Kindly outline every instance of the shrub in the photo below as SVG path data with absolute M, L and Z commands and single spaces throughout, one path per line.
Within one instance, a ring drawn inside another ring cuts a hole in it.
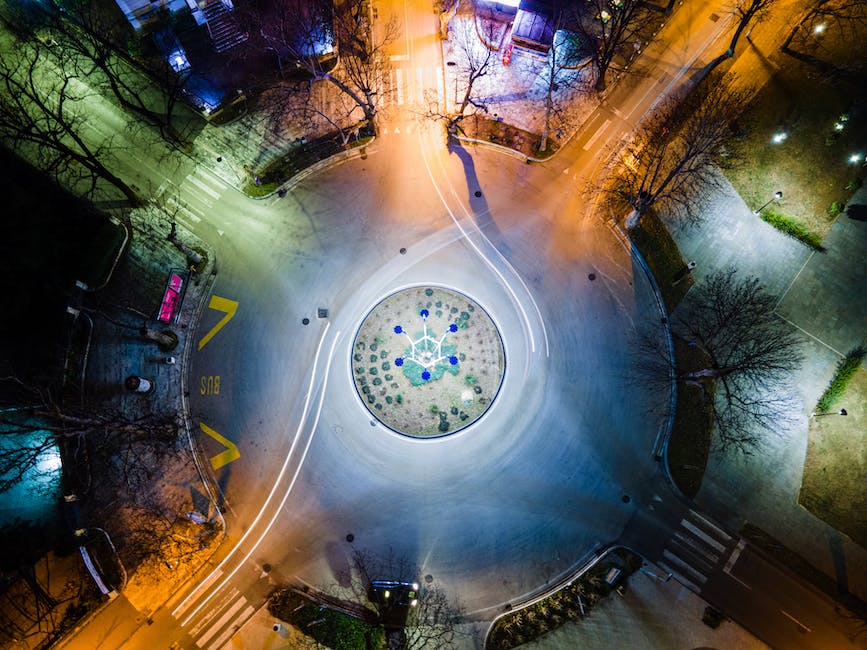
M 820 399 L 816 407 L 816 412 L 824 412 L 830 410 L 835 403 L 840 399 L 860 366 L 867 352 L 867 347 L 859 346 L 848 353 L 838 364 L 835 374 Z
M 842 212 L 843 208 L 843 204 L 838 201 L 834 201 L 828 209 L 827 211 L 829 218 L 835 218 Z
M 814 250 L 822 250 L 821 237 L 817 234 L 810 231 L 792 219 L 781 214 L 777 213 L 772 210 L 764 210 L 760 216 L 765 222 L 784 233 L 800 241 Z

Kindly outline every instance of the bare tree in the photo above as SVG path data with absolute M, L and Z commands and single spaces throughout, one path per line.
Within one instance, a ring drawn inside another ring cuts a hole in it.
M 737 24 L 727 49 L 724 53 L 712 61 L 708 67 L 708 71 L 712 70 L 726 60 L 733 57 L 740 37 L 748 26 L 752 29 L 752 25 L 767 18 L 770 9 L 777 0 L 738 0 L 734 7 L 733 13 L 737 20 Z M 749 31 L 746 36 L 749 38 Z
M 434 585 L 427 585 L 422 588 L 418 605 L 413 611 L 405 631 L 405 642 L 404 649 L 409 650 L 444 650 L 455 647 L 457 639 L 462 635 L 458 628 L 463 616 L 462 608 L 453 601 L 441 587 Z
M 120 24 L 102 10 L 98 3 L 74 0 L 69 2 L 40 4 L 38 10 L 30 8 L 16 11 L 16 29 L 20 32 L 29 27 L 35 40 L 51 51 L 68 73 L 87 79 L 89 86 L 103 89 L 115 98 L 121 107 L 159 129 L 164 138 L 172 142 L 181 142 L 181 136 L 173 122 L 174 112 L 180 101 L 187 77 L 185 73 L 175 72 L 161 56 L 147 58 L 140 56 L 134 61 L 123 52 L 125 43 L 135 39 L 127 23 Z
M 374 556 L 361 550 L 352 553 L 350 565 L 344 575 L 338 576 L 340 586 L 329 589 L 327 594 L 318 594 L 317 599 L 332 607 L 350 615 L 367 620 L 372 623 L 384 624 L 394 646 L 406 650 L 446 650 L 455 646 L 455 641 L 461 633 L 458 627 L 463 615 L 463 609 L 440 587 L 433 582 L 420 585 L 415 606 L 386 605 L 371 598 L 371 582 L 378 579 L 392 580 L 397 582 L 412 583 L 421 581 L 420 568 L 405 558 L 396 556 L 391 552 L 385 557 Z M 401 624 L 395 628 L 394 622 L 400 620 Z
M 749 89 L 734 89 L 735 83 L 724 85 L 715 79 L 709 79 L 691 91 L 683 100 L 669 99 L 643 124 L 631 142 L 621 150 L 617 157 L 613 179 L 603 190 L 616 202 L 630 206 L 631 212 L 626 220 L 626 226 L 631 229 L 637 226 L 642 215 L 654 205 L 664 204 L 665 208 L 690 220 L 698 219 L 701 192 L 719 182 L 715 172 L 726 144 L 730 143 L 735 134 L 732 127 L 751 93 Z
M 106 167 L 104 160 L 113 148 L 111 137 L 99 144 L 91 144 L 84 134 L 87 115 L 85 106 L 89 93 L 75 75 L 64 72 L 64 67 L 42 57 L 42 48 L 32 43 L 18 41 L 16 48 L 16 56 L 0 58 L 0 141 L 19 155 L 29 160 L 65 185 L 85 184 L 84 194 L 91 197 L 102 180 L 119 190 L 131 203 L 139 203 L 139 198 L 133 189 Z
M 644 365 L 649 381 L 669 381 L 671 377 L 680 385 L 697 387 L 712 409 L 716 435 L 716 447 L 723 452 L 731 450 L 748 455 L 761 445 L 763 434 L 776 434 L 790 422 L 793 403 L 788 384 L 792 372 L 801 361 L 800 343 L 792 328 L 774 314 L 775 297 L 765 292 L 753 276 L 740 277 L 730 268 L 707 277 L 672 316 L 672 332 L 700 350 L 705 361 L 696 368 L 686 368 L 669 357 L 667 351 L 654 346 L 657 355 Z M 646 343 L 646 349 L 654 344 Z
M 585 41 L 593 44 L 592 50 L 593 62 L 596 73 L 595 87 L 599 91 L 605 90 L 608 73 L 619 57 L 625 61 L 629 61 L 636 48 L 636 42 L 640 47 L 646 23 L 656 15 L 652 6 L 643 0 L 619 0 L 615 3 L 608 0 L 588 0 L 579 8 L 575 8 L 578 13 L 575 22 L 575 28 Z
M 483 78 L 494 72 L 498 59 L 498 54 L 483 42 L 476 30 L 476 22 L 474 18 L 455 21 L 452 44 L 457 60 L 458 77 L 463 82 L 463 94 L 456 114 L 449 123 L 451 127 L 456 126 L 465 115 L 466 110 L 471 105 L 487 113 L 486 105 L 478 93 L 477 83 Z M 491 19 L 481 19 L 484 40 L 489 43 L 493 40 L 496 24 Z
M 554 31 L 554 41 L 549 51 L 545 69 L 542 78 L 545 85 L 545 115 L 543 129 L 540 139 L 539 150 L 546 151 L 551 128 L 552 117 L 564 124 L 568 122 L 563 109 L 565 103 L 570 103 L 571 97 L 564 97 L 567 91 L 586 91 L 587 85 L 582 73 L 584 69 L 593 60 L 588 55 L 586 44 L 576 33 L 558 30 L 564 16 L 560 11 Z
M 864 29 L 867 25 L 867 0 L 814 0 L 800 21 L 793 26 L 781 48 L 785 54 L 818 68 L 827 76 L 833 76 L 838 73 L 861 72 L 864 66 L 863 46 L 864 38 Z M 830 41 L 825 38 L 825 34 L 834 35 Z M 835 45 L 846 44 L 841 48 L 834 48 L 830 43 Z M 861 83 L 862 79 L 858 76 L 857 83 Z
M 37 472 L 44 454 L 55 451 L 64 445 L 77 449 L 91 436 L 98 432 L 111 435 L 118 439 L 174 440 L 177 430 L 177 423 L 173 415 L 159 415 L 150 413 L 143 416 L 128 415 L 122 409 L 94 399 L 76 400 L 64 400 L 60 389 L 45 385 L 29 384 L 14 376 L 0 377 L 0 388 L 5 394 L 11 387 L 26 406 L 6 409 L 0 415 L 0 431 L 5 438 L 15 444 L 4 445 L 0 454 L 0 493 L 19 483 L 28 475 Z
M 384 22 L 380 30 L 374 31 L 370 23 L 367 3 L 363 0 L 348 0 L 336 5 L 330 0 L 278 0 L 268 5 L 254 4 L 245 19 L 256 38 L 250 40 L 251 47 L 261 47 L 274 53 L 282 72 L 296 74 L 296 83 L 281 86 L 289 94 L 305 91 L 311 96 L 316 85 L 324 82 L 349 99 L 353 107 L 354 122 L 364 121 L 372 126 L 378 110 L 379 98 L 389 72 L 389 61 L 384 49 L 400 35 L 397 20 L 392 18 Z M 336 68 L 333 53 L 339 50 L 341 65 Z M 320 106 L 315 110 L 325 115 L 329 110 Z M 298 103 L 290 100 L 288 106 L 298 108 Z M 331 115 L 331 120 L 336 122 L 338 117 Z

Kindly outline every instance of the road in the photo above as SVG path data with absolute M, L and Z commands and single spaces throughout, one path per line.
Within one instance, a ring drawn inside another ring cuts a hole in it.
M 104 621 L 77 638 L 83 643 L 132 635 L 125 647 L 221 647 L 263 602 L 272 585 L 298 581 L 328 590 L 344 580 L 354 551 L 404 559 L 463 603 L 472 617 L 487 621 L 508 605 L 552 587 L 612 541 L 629 542 L 710 600 L 748 620 L 757 609 L 731 603 L 763 602 L 773 580 L 767 564 L 701 513 L 689 509 L 669 491 L 656 456 L 670 396 L 650 392 L 638 379 L 632 350 L 638 329 L 664 335 L 650 280 L 613 228 L 597 220 L 577 189 L 598 170 L 603 152 L 620 141 L 652 106 L 717 51 L 727 23 L 703 2 L 682 6 L 641 60 L 648 73 L 623 80 L 554 161 L 536 166 L 486 150 L 446 145 L 441 129 L 420 117 L 434 95 L 443 102 L 436 18 L 426 2 L 375 3 L 378 16 L 397 15 L 404 35 L 391 45 L 392 87 L 379 138 L 362 156 L 303 179 L 284 197 L 252 202 L 205 169 L 188 162 L 168 174 L 159 165 L 126 163 L 123 171 L 179 208 L 181 222 L 214 246 L 220 271 L 196 335 L 197 345 L 188 367 L 193 421 L 227 506 L 228 540 L 197 580 L 142 623 L 131 618 L 122 596 Z M 490 313 L 504 340 L 508 367 L 502 388 L 486 417 L 457 435 L 422 442 L 398 436 L 375 422 L 357 397 L 351 378 L 351 338 L 370 307 L 401 286 L 446 285 L 469 295 Z M 813 601 L 784 602 L 749 625 L 761 637 L 784 633 L 787 618 L 831 638 L 804 610 L 823 611 Z

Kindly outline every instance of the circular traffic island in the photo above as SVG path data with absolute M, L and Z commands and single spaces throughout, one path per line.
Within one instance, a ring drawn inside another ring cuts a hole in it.
M 401 290 L 384 298 L 366 315 L 357 332 L 352 347 L 352 374 L 359 397 L 376 420 L 397 433 L 415 438 L 431 438 L 449 435 L 466 428 L 479 419 L 493 404 L 502 383 L 505 370 L 505 353 L 499 331 L 488 313 L 476 302 L 463 294 L 439 287 L 419 286 Z

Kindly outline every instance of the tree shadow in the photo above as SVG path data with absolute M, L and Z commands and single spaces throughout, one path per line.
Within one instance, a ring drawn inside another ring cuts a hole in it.
M 508 254 L 508 247 L 498 226 L 492 217 L 490 210 L 483 192 L 482 192 L 472 156 L 455 137 L 450 137 L 447 146 L 450 154 L 455 154 L 460 160 L 463 166 L 468 192 L 468 202 L 477 226 L 496 247 L 504 255 Z
M 846 212 L 847 216 L 851 219 L 859 221 L 867 221 L 867 205 L 859 204 L 851 204 L 847 207 Z
M 830 533 L 828 540 L 834 567 L 834 571 L 838 589 L 841 594 L 845 594 L 849 593 L 849 584 L 846 563 L 845 553 L 839 533 L 835 530 Z
M 817 71 L 822 78 L 827 79 L 841 79 L 849 83 L 860 85 L 863 81 L 859 74 L 810 54 L 797 51 L 786 46 L 780 49 L 782 52 L 790 57 L 799 61 Z

